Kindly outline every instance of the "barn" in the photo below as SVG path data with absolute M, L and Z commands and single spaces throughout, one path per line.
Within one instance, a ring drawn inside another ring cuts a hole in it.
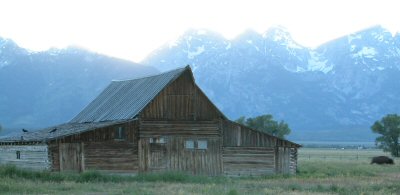
M 223 175 L 232 176 L 277 174 L 275 173 L 294 174 L 297 168 L 297 151 L 300 145 L 247 127 L 231 121 L 213 104 L 196 84 L 190 66 L 177 69 L 152 76 L 129 80 L 113 81 L 88 105 L 77 115 L 67 123 L 35 131 L 23 132 L 19 135 L 6 137 L 0 140 L 0 164 L 14 164 L 19 167 L 41 170 L 62 171 L 77 171 L 94 170 L 115 173 L 135 173 L 173 171 L 180 171 L 198 175 L 205 175 L 214 176 Z

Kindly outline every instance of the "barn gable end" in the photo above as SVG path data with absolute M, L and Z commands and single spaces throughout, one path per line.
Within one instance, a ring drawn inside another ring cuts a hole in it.
M 141 160 L 139 164 L 140 171 L 144 172 L 173 171 L 185 171 L 193 174 L 210 175 L 220 175 L 222 171 L 221 150 L 221 141 L 220 120 L 226 117 L 218 110 L 204 94 L 195 83 L 192 73 L 188 67 L 182 74 L 163 89 L 143 110 L 139 116 L 140 122 L 140 128 L 139 155 Z M 186 143 L 193 143 L 193 148 L 188 147 Z
M 143 110 L 140 115 L 141 120 L 173 120 L 177 121 L 212 120 L 218 120 L 221 118 L 225 118 L 223 114 L 216 108 L 195 83 L 192 73 L 188 67 L 180 75 L 180 76 L 173 81 L 162 90 L 160 92 Z

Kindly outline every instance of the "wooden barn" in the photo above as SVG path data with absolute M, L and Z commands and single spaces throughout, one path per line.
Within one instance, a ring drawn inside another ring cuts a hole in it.
M 227 175 L 232 176 L 273 174 L 278 173 L 295 174 L 297 166 L 297 154 L 298 144 L 263 133 L 228 120 L 206 96 L 196 84 L 191 70 L 189 66 L 156 75 L 130 80 L 114 81 L 93 101 L 68 123 L 32 132 L 24 132 L 17 136 L 7 137 L 0 140 L 0 164 L 14 164 L 20 167 L 58 171 L 76 171 L 95 170 L 116 173 L 132 173 L 170 171 L 181 171 L 199 175 Z

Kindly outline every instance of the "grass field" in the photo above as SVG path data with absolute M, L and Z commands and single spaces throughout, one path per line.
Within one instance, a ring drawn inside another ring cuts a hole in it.
M 382 150 L 378 149 L 349 149 L 327 148 L 301 148 L 299 152 L 299 156 L 298 157 L 300 161 L 307 160 L 345 160 L 358 161 L 367 162 L 371 160 L 371 157 L 383 155 L 390 156 L 390 154 L 388 153 L 384 153 Z
M 342 194 L 400 194 L 400 166 L 397 164 L 393 166 L 387 165 L 369 165 L 370 157 L 383 154 L 380 150 L 349 150 L 315 149 L 302 148 L 299 152 L 299 173 L 294 176 L 281 175 L 252 178 L 232 178 L 220 177 L 212 178 L 208 177 L 192 176 L 180 173 L 148 174 L 149 175 L 127 176 L 103 175 L 96 172 L 88 172 L 81 174 L 65 174 L 42 172 L 34 172 L 17 169 L 11 166 L 0 167 L 0 194 L 127 194 L 216 194 L 220 195 L 227 194 Z M 400 163 L 400 159 L 395 159 L 396 163 Z M 358 159 L 352 157 L 359 155 Z

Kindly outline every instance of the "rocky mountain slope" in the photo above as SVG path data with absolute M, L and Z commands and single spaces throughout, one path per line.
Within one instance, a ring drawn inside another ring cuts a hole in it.
M 85 106 L 106 87 L 112 79 L 123 79 L 132 78 L 158 72 L 155 68 L 144 66 L 134 63 L 102 55 L 78 48 L 52 49 L 42 52 L 35 52 L 29 51 L 20 47 L 10 40 L 0 38 L 0 123 L 7 131 L 24 128 L 28 129 L 48 126 L 60 123 L 67 122 Z
M 293 130 L 292 134 L 289 138 L 300 140 L 340 140 L 344 141 L 373 140 L 374 136 L 369 129 L 373 122 L 390 113 L 400 113 L 400 34 L 393 35 L 388 31 L 380 26 L 376 26 L 333 40 L 314 49 L 304 47 L 296 43 L 285 29 L 281 27 L 272 28 L 263 34 L 259 34 L 250 30 L 231 40 L 224 39 L 220 34 L 203 30 L 190 30 L 176 41 L 157 50 L 141 63 L 165 70 L 189 64 L 193 67 L 195 77 L 200 86 L 216 105 L 231 119 L 235 119 L 241 116 L 254 116 L 267 113 L 273 114 L 276 118 L 287 121 Z

